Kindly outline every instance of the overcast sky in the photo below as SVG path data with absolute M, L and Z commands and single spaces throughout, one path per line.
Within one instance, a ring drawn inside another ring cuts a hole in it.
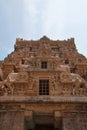
M 19 37 L 28 40 L 32 39 L 37 40 L 44 35 L 46 35 L 51 39 L 55 40 L 57 39 L 62 40 L 73 37 L 75 38 L 75 41 L 78 51 L 83 54 L 87 57 L 87 0 L 0 0 L 0 59 L 4 59 L 12 50 L 13 52 L 15 40 Z

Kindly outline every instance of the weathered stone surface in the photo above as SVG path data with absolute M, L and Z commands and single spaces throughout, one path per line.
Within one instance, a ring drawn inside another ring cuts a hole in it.
M 86 130 L 87 128 L 87 115 L 83 114 L 79 114 L 75 113 L 73 115 L 69 115 L 67 118 L 67 116 L 63 118 L 63 130 Z
M 18 38 L 14 46 L 14 51 L 5 58 L 4 61 L 0 61 L 0 124 L 0 130 L 22 130 L 37 129 L 37 126 L 45 125 L 48 126 L 54 126 L 55 129 L 64 130 L 87 130 L 87 73 L 87 61 L 86 57 L 81 54 L 79 54 L 76 48 L 75 43 L 73 38 L 66 40 L 62 41 L 58 40 L 54 41 L 44 36 L 40 40 L 34 41 L 33 40 L 29 41 Z
M 23 112 L 17 111 L 13 111 L 11 112 L 7 111 L 5 112 L 0 112 L 0 130 L 24 130 L 24 116 Z

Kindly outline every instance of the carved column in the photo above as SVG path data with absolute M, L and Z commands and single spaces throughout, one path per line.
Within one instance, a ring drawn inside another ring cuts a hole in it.
M 30 129 L 34 129 L 34 125 L 33 116 L 33 112 L 31 111 L 27 111 L 29 110 L 25 111 L 25 130 Z
M 54 124 L 55 129 L 60 129 L 61 130 L 62 128 L 62 116 L 60 111 L 55 111 L 54 116 L 55 121 Z

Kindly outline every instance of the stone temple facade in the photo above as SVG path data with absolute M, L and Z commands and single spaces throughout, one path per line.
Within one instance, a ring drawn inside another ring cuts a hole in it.
M 45 36 L 36 41 L 32 40 L 29 41 L 18 38 L 14 46 L 14 51 L 10 54 L 2 61 L 0 63 L 0 130 L 87 130 L 87 61 L 86 57 L 81 54 L 79 54 L 76 48 L 75 43 L 73 38 L 66 40 L 62 41 L 58 40 L 54 41 Z

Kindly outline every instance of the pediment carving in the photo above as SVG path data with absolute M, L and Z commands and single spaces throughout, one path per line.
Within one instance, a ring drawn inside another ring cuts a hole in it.
M 49 43 L 44 42 L 39 46 L 38 51 L 36 55 L 38 56 L 36 57 L 44 57 L 55 56 L 55 53 L 52 51 L 50 46 Z

